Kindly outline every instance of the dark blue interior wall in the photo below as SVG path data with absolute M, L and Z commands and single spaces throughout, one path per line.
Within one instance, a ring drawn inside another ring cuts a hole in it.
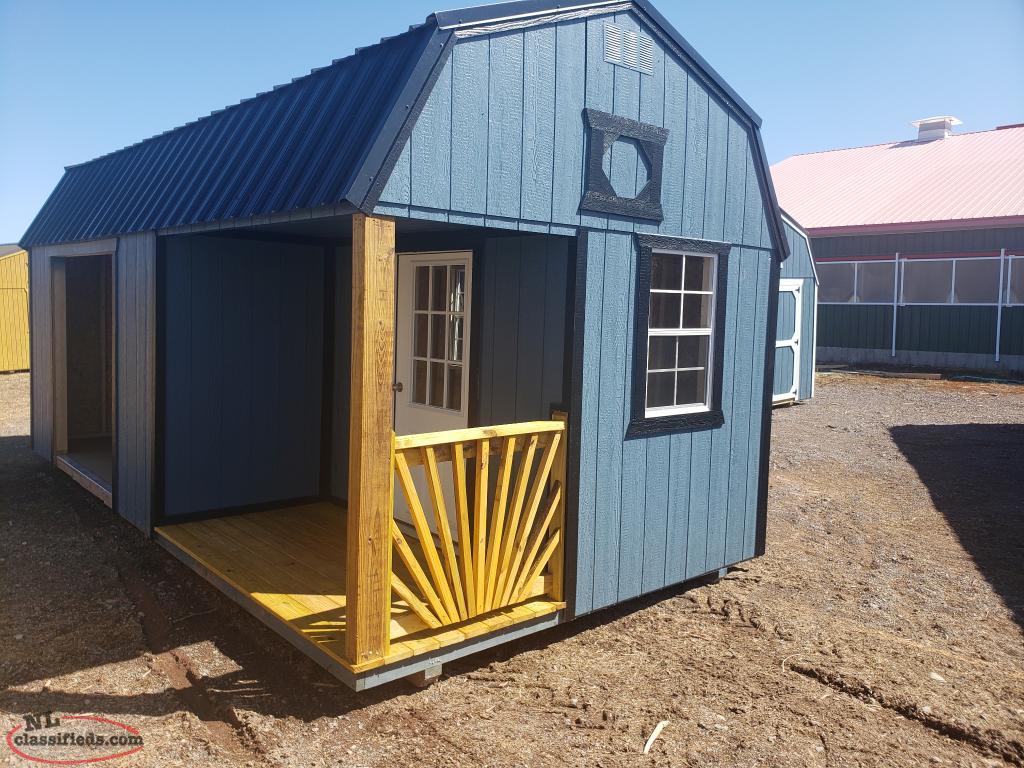
M 323 354 L 323 248 L 310 246 L 215 237 L 168 237 L 165 252 L 164 342 L 163 347 L 164 515 L 171 516 L 230 507 L 315 496 L 319 493 L 322 364 Z
M 330 493 L 334 498 L 347 499 L 349 422 L 351 381 L 351 310 L 352 297 L 351 276 L 351 250 L 348 246 L 331 249 L 334 262 L 334 282 L 333 289 L 334 299 L 333 354 L 332 425 L 330 467 Z
M 478 333 L 472 342 L 472 356 L 477 359 L 476 398 L 478 405 L 475 420 L 479 426 L 548 419 L 554 407 L 566 408 L 567 395 L 565 391 L 567 292 L 569 277 L 569 239 L 549 236 L 525 236 L 489 239 L 477 264 L 482 273 L 477 281 L 481 292 L 474 300 L 474 311 L 479 313 Z
M 768 306 L 775 298 L 770 251 L 734 246 L 729 258 L 722 401 L 725 422 L 722 427 L 644 439 L 624 439 L 630 416 L 634 292 L 637 259 L 634 238 L 626 234 L 590 232 L 587 237 L 586 312 L 583 349 L 576 585 L 576 613 L 586 613 L 755 556 Z

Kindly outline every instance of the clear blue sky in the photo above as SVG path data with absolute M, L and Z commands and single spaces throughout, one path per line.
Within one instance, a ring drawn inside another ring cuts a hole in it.
M 63 168 L 135 142 L 283 82 L 423 20 L 433 10 L 459 4 L 433 0 L 380 0 L 364 3 L 347 0 L 292 0 L 277 3 L 248 0 L 177 0 L 163 3 L 134 0 L 0 0 L 0 243 L 18 240 L 60 176 Z M 662 12 L 764 119 L 764 142 L 771 162 L 796 153 L 910 138 L 910 119 L 950 113 L 965 121 L 961 130 L 979 130 L 1024 120 L 1024 64 L 1020 47 L 1024 29 L 1024 1 L 1004 0 L 654 0 Z

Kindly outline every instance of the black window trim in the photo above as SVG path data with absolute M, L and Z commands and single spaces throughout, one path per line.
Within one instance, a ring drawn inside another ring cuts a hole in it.
M 638 233 L 634 235 L 637 246 L 637 266 L 635 292 L 633 370 L 630 420 L 626 434 L 627 439 L 679 433 L 716 428 L 725 423 L 722 407 L 722 373 L 724 356 L 728 260 L 732 245 L 724 242 Z M 646 416 L 646 389 L 651 267 L 651 259 L 654 251 L 701 253 L 717 255 L 712 358 L 711 365 L 712 371 L 710 409 L 706 411 L 655 416 Z

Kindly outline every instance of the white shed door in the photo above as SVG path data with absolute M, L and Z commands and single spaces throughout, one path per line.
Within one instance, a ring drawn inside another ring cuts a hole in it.
M 472 252 L 441 252 L 437 253 L 404 253 L 398 255 L 398 274 L 395 359 L 396 363 L 395 430 L 399 436 L 464 428 L 468 426 L 468 412 L 472 261 Z M 450 462 L 438 464 L 453 536 L 457 530 Z M 429 509 L 429 496 L 422 466 L 410 470 L 432 527 L 436 525 Z M 412 523 L 400 484 L 395 485 L 395 515 L 401 521 Z
M 782 279 L 780 283 L 778 302 L 773 401 L 780 402 L 798 399 L 800 374 L 800 332 L 802 321 L 802 297 L 803 279 Z

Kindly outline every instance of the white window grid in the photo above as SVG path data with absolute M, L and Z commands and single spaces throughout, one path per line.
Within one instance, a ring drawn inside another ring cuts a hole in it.
M 413 328 L 412 335 L 413 352 L 412 356 L 413 366 L 418 362 L 426 365 L 427 377 L 424 394 L 425 402 L 415 400 L 415 393 L 411 394 L 410 405 L 419 408 L 461 413 L 468 407 L 459 391 L 459 408 L 450 407 L 449 374 L 452 369 L 458 369 L 462 377 L 466 376 L 464 356 L 465 336 L 465 282 L 461 294 L 456 296 L 450 293 L 454 271 L 463 270 L 463 280 L 467 279 L 463 265 L 444 262 L 424 262 L 417 264 L 414 280 L 418 280 L 419 268 L 427 268 L 427 309 L 414 308 L 412 315 Z M 430 404 L 430 372 L 433 365 L 443 365 L 441 388 L 441 405 Z M 436 278 L 435 268 L 444 267 L 445 294 L 445 308 L 440 310 L 433 308 L 434 282 Z M 433 356 L 431 344 L 434 316 L 441 318 L 443 328 L 444 344 L 442 357 Z M 425 317 L 427 324 L 426 356 L 415 354 L 417 317 Z M 452 337 L 453 329 L 458 331 L 456 339 Z M 415 391 L 415 373 L 413 373 L 413 388 Z
M 688 290 L 683 287 L 679 290 L 649 288 L 649 294 L 677 294 L 681 296 L 679 328 L 648 328 L 647 343 L 649 352 L 651 337 L 671 337 L 675 338 L 691 336 L 707 338 L 707 362 L 706 366 L 647 369 L 645 373 L 645 417 L 654 417 L 705 412 L 710 410 L 714 354 L 714 344 L 717 304 L 716 300 L 718 259 L 717 254 L 682 251 L 653 250 L 652 255 L 661 254 L 683 257 L 682 279 L 685 286 L 685 258 L 689 256 L 710 260 L 711 286 L 710 290 Z M 647 407 L 647 389 L 650 373 L 673 373 L 701 371 L 705 371 L 705 397 L 702 403 L 669 406 Z M 682 328 L 685 295 L 705 295 L 710 297 L 709 328 Z
M 818 266 L 847 264 L 854 265 L 854 289 L 852 299 L 846 302 L 819 300 L 819 304 L 834 305 L 891 306 L 895 303 L 899 306 L 1024 306 L 1024 296 L 1014 302 L 1010 289 L 1012 277 L 1016 270 L 1024 270 L 1024 255 L 1008 254 L 1002 259 L 998 256 L 991 256 L 959 258 L 939 258 L 836 260 L 820 261 Z M 1001 261 L 1005 261 L 1005 267 L 1001 297 L 995 301 L 987 302 L 961 302 L 955 300 L 956 266 L 958 262 Z M 909 302 L 904 300 L 905 265 L 909 262 L 915 263 L 928 262 L 952 262 L 950 286 L 946 301 L 942 302 Z M 860 266 L 864 264 L 879 264 L 898 264 L 898 286 L 894 283 L 899 300 L 873 301 L 859 301 L 860 281 Z

